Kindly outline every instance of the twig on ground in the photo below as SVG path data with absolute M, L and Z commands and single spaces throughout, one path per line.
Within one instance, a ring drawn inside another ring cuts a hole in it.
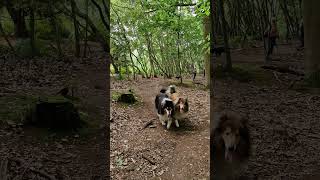
M 143 154 L 142 153 L 142 158 L 146 159 L 147 161 L 153 165 L 155 165 L 156 164 L 153 159 Z
M 277 72 L 273 72 L 273 74 L 278 82 L 281 83 L 283 82 L 281 81 L 276 73 Z
M 9 159 L 5 158 L 1 161 L 0 168 L 0 179 L 3 180 L 7 180 L 7 172 L 8 160 Z
M 140 130 L 143 130 L 149 126 L 153 124 L 154 119 L 151 120 L 146 123 L 145 124 L 143 128 Z

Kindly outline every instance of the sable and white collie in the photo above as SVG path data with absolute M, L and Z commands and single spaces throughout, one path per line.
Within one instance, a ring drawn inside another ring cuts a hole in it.
M 244 168 L 249 157 L 250 151 L 250 137 L 249 130 L 247 126 L 247 118 L 244 118 L 232 112 L 225 111 L 216 117 L 211 130 L 210 147 L 210 162 L 213 172 L 213 179 L 234 179 L 239 178 L 240 173 Z
M 187 118 L 187 116 L 189 109 L 188 99 L 186 98 L 181 97 L 177 92 L 176 90 L 176 86 L 172 85 L 171 85 L 166 89 L 166 93 L 173 102 L 174 104 L 174 112 L 173 119 L 174 117 L 176 127 L 179 127 L 179 124 L 178 120 L 183 120 L 183 119 Z
M 173 101 L 169 98 L 167 94 L 165 92 L 167 91 L 164 89 L 162 89 L 155 99 L 155 106 L 157 110 L 157 114 L 162 125 L 166 125 L 167 122 L 167 129 L 169 129 L 172 123 L 174 112 L 174 105 Z

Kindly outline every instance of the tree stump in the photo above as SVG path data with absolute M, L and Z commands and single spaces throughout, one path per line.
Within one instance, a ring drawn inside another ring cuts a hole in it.
M 74 130 L 81 127 L 83 123 L 81 120 L 77 109 L 72 102 L 70 102 L 67 100 L 63 100 L 59 101 L 43 101 L 36 103 L 32 111 L 26 118 L 27 123 L 34 125 L 38 127 L 47 128 L 53 129 Z
M 120 102 L 131 104 L 135 103 L 137 101 L 135 97 L 132 93 L 124 93 L 120 95 L 118 99 L 119 103 Z

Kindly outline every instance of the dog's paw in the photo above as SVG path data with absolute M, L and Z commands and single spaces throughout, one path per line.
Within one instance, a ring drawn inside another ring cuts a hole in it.
M 178 120 L 175 120 L 175 123 L 176 127 L 180 127 L 179 126 Z
M 167 125 L 167 129 L 169 129 L 171 125 L 172 122 L 170 120 Z

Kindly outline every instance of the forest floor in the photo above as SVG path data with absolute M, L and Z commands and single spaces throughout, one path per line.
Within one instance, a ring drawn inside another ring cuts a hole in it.
M 137 105 L 128 106 L 112 101 L 111 110 L 111 158 L 111 175 L 112 179 L 173 179 L 181 180 L 190 179 L 208 179 L 209 175 L 209 107 L 209 92 L 200 85 L 191 88 L 180 86 L 177 87 L 177 91 L 185 97 L 188 97 L 189 107 L 190 107 L 188 119 L 179 123 L 181 127 L 177 128 L 174 125 L 168 130 L 160 124 L 156 114 L 154 102 L 155 97 L 159 92 L 161 87 L 165 87 L 170 84 L 170 80 L 165 80 L 158 78 L 152 79 L 143 79 L 139 81 L 111 81 L 111 93 L 120 92 L 124 89 L 133 89 L 138 97 L 139 101 Z M 145 124 L 151 121 L 154 123 L 144 129 Z
M 262 65 L 282 66 L 300 72 L 304 70 L 303 59 L 303 51 L 296 51 L 297 43 L 288 44 L 284 43 L 278 45 L 272 58 L 273 60 L 265 63 L 263 46 L 232 50 L 233 66 L 249 73 L 244 79 L 239 77 L 217 78 L 214 85 L 215 100 L 213 109 L 217 112 L 224 109 L 228 109 L 239 113 L 248 115 L 252 141 L 252 152 L 245 175 L 250 179 L 305 179 L 320 172 L 320 96 L 319 89 L 299 87 L 301 76 L 269 70 L 261 69 Z M 167 130 L 162 126 L 157 118 L 154 106 L 154 99 L 159 89 L 177 80 L 165 80 L 158 77 L 153 79 L 142 79 L 138 81 L 115 80 L 111 81 L 111 92 L 121 92 L 132 88 L 140 102 L 136 105 L 128 106 L 120 104 L 115 101 L 111 101 L 111 178 L 116 179 L 209 179 L 209 93 L 200 86 L 190 87 L 178 86 L 178 90 L 190 99 L 190 110 L 189 119 L 182 123 L 181 127 Z M 154 124 L 142 130 L 145 124 L 152 119 Z M 216 64 L 222 64 L 224 57 L 224 55 L 217 58 Z
M 303 72 L 303 51 L 296 51 L 297 44 L 280 44 L 274 53 L 272 61 L 265 64 L 263 48 L 253 48 L 231 52 L 234 66 L 253 72 L 253 78 L 247 82 L 240 82 L 231 78 L 227 79 L 217 79 L 214 86 L 215 91 L 216 105 L 216 109 L 229 109 L 249 116 L 249 127 L 252 137 L 252 155 L 250 158 L 246 175 L 253 179 L 305 179 L 311 175 L 320 174 L 320 168 L 320 96 L 319 89 L 303 88 L 299 88 L 299 85 L 292 85 L 295 80 L 300 81 L 301 77 L 286 73 L 280 73 L 275 71 L 263 69 L 259 67 L 264 64 L 289 67 L 294 70 Z M 220 56 L 217 61 L 220 64 L 223 60 L 224 56 Z
M 1 53 L 0 62 L 0 101 L 1 107 L 0 114 L 0 180 L 6 174 L 9 179 L 103 179 L 107 179 L 109 172 L 107 168 L 107 155 L 109 150 L 107 144 L 109 136 L 106 127 L 106 98 L 107 92 L 106 85 L 107 81 L 106 76 L 106 58 L 100 53 L 96 53 L 90 57 L 86 58 L 76 58 L 71 55 L 67 55 L 63 58 L 47 57 L 38 57 L 31 59 L 19 59 L 9 54 Z M 75 96 L 80 99 L 79 107 L 79 111 L 86 115 L 89 126 L 77 132 L 55 132 L 44 129 L 27 126 L 22 126 L 13 120 L 23 119 L 24 113 L 22 105 L 26 105 L 26 100 L 30 97 L 57 96 L 56 93 L 66 85 L 70 85 L 71 80 L 76 87 Z

